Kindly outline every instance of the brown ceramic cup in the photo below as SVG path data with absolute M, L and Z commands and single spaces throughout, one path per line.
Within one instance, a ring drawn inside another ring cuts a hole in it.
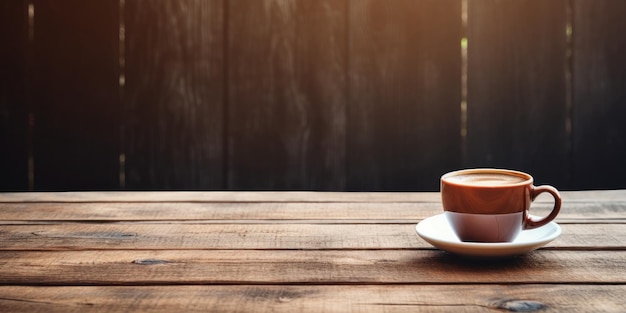
M 468 169 L 447 173 L 441 177 L 441 194 L 444 213 L 452 228 L 461 241 L 470 242 L 510 242 L 514 240 L 521 230 L 537 228 L 546 224 L 553 220 L 559 212 L 561 205 L 561 198 L 557 189 L 551 186 L 534 186 L 532 176 L 523 172 L 501 169 Z M 551 194 L 554 198 L 554 206 L 550 214 L 543 218 L 535 219 L 529 215 L 530 204 L 540 194 L 545 192 Z

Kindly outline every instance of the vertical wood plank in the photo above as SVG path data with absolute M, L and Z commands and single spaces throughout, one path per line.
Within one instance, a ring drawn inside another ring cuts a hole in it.
M 468 167 L 496 167 L 511 168 L 531 172 L 538 183 L 546 182 L 561 187 L 570 187 L 569 176 L 570 156 L 569 137 L 567 122 L 569 113 L 566 101 L 566 1 L 519 0 L 513 1 L 486 0 L 482 1 L 469 1 L 468 16 L 468 93 L 467 134 Z
M 124 133 L 127 189 L 224 189 L 223 159 L 224 79 L 224 21 L 223 0 L 177 0 L 157 1 L 125 0 L 125 34 L 126 38 L 124 102 L 125 126 Z
M 575 188 L 626 188 L 626 167 L 623 162 L 626 158 L 626 43 L 624 32 L 626 28 L 626 2 L 620 1 L 592 0 L 574 0 L 573 39 L 574 44 L 573 61 L 574 94 L 573 99 L 573 147 Z
M 26 1 L 8 0 L 1 0 L 0 5 L 0 134 L 0 191 L 17 190 L 28 190 L 28 156 L 27 121 L 28 111 L 25 94 L 27 62 L 26 55 L 28 35 L 27 8 Z
M 228 17 L 229 47 L 228 97 L 229 151 L 228 183 L 230 189 L 253 189 L 258 190 L 279 189 L 339 190 L 344 188 L 345 182 L 346 29 L 345 20 L 346 2 L 334 0 L 250 0 L 246 1 L 229 1 Z
M 34 110 L 34 149 L 35 189 L 43 190 L 117 189 L 118 185 L 119 130 L 118 60 L 118 1 L 104 0 L 54 0 L 34 0 L 34 80 L 31 92 Z
M 350 92 L 348 115 L 348 190 L 438 190 L 440 175 L 461 165 L 460 107 L 461 99 L 461 0 L 428 1 L 398 0 L 394 1 L 356 0 L 350 2 L 350 72 L 349 76 Z

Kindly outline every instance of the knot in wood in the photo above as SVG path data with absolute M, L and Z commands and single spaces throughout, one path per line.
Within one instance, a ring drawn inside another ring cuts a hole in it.
M 155 259 L 136 259 L 138 260 L 133 260 L 132 263 L 142 265 L 151 265 L 166 264 L 169 262 L 165 260 Z
M 547 306 L 540 302 L 527 300 L 503 299 L 495 300 L 491 303 L 491 306 L 496 308 L 513 312 L 533 312 L 545 309 Z

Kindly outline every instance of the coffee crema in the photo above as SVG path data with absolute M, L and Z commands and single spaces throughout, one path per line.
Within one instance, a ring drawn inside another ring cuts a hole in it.
M 521 183 L 527 180 L 527 178 L 521 176 L 504 174 L 498 173 L 487 173 L 481 172 L 479 173 L 469 173 L 457 175 L 449 176 L 444 179 L 450 182 L 457 184 L 475 186 L 503 186 L 516 184 Z

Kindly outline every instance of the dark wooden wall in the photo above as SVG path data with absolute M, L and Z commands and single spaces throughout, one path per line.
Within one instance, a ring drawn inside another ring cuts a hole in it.
M 57 0 L 0 0 L 0 190 L 437 190 L 441 173 L 464 167 L 501 167 L 529 171 L 538 183 L 550 183 L 561 189 L 626 188 L 626 1 L 596 0 Z

